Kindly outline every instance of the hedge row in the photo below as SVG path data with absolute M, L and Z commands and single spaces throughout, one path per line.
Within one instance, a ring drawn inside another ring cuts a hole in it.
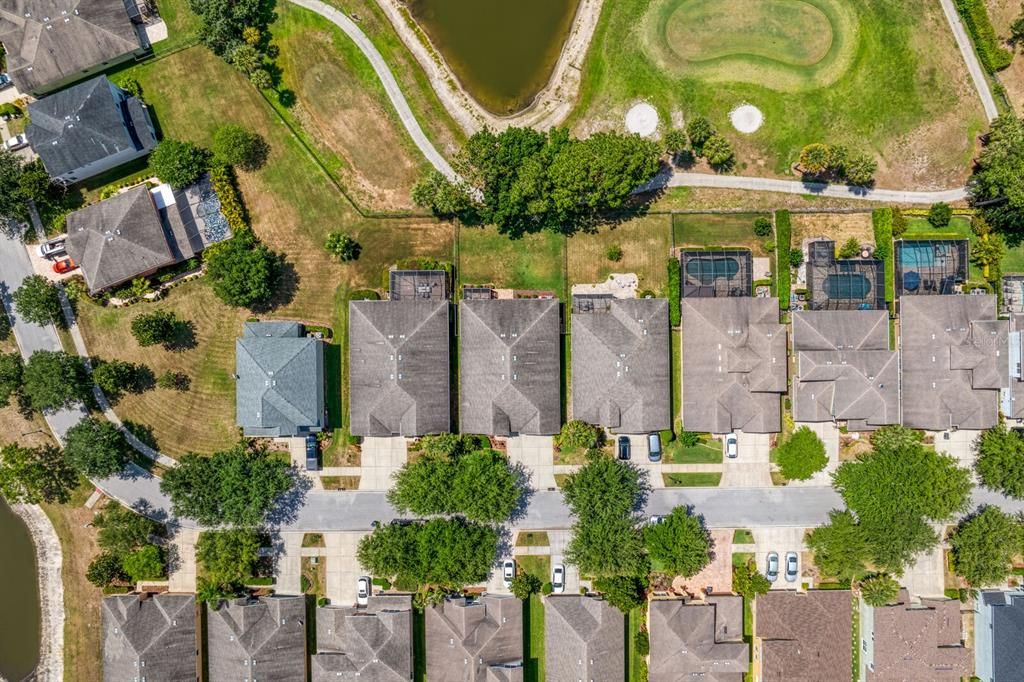
M 791 289 L 791 222 L 789 210 L 780 210 L 775 213 L 777 275 L 777 293 L 780 303 L 780 308 L 787 311 L 790 307 Z
M 221 206 L 221 210 L 234 235 L 248 230 L 249 226 L 247 213 L 236 186 L 234 173 L 231 167 L 227 165 L 214 165 L 210 170 L 211 186 L 218 196 Z
M 955 0 L 956 7 L 972 37 L 978 55 L 985 68 L 992 74 L 1009 66 L 1013 58 L 1013 53 L 1002 46 L 991 23 L 984 0 Z
M 671 326 L 676 327 L 681 324 L 681 308 L 680 261 L 675 258 L 669 258 L 667 263 L 668 275 L 668 296 L 670 308 L 670 320 Z
M 886 207 L 873 210 L 872 216 L 875 246 L 874 256 L 884 262 L 885 280 L 885 301 L 891 305 L 895 297 L 894 282 L 893 233 L 893 208 Z

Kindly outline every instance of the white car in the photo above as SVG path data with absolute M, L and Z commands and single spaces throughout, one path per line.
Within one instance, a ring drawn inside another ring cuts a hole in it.
M 662 515 L 651 515 L 648 521 L 649 525 L 656 525 L 663 522 L 667 518 Z
M 360 606 L 364 606 L 368 605 L 368 599 L 372 592 L 372 585 L 371 578 L 367 576 L 362 576 L 357 579 L 357 604 Z
M 515 562 L 509 559 L 504 561 L 502 565 L 502 572 L 503 584 L 506 589 L 510 588 L 512 580 L 513 580 L 516 574 L 516 569 Z
M 552 591 L 559 594 L 563 593 L 565 589 L 565 569 L 563 564 L 557 564 L 553 567 L 552 576 Z
M 726 436 L 726 455 L 730 458 L 736 458 L 738 455 L 738 440 L 737 435 L 734 431 Z
M 65 255 L 66 251 L 66 237 L 59 237 L 42 243 L 37 247 L 37 252 L 40 257 L 48 259 L 53 257 Z
M 14 151 L 28 146 L 28 142 L 27 137 L 23 134 L 18 134 L 7 139 L 4 143 L 5 148 L 10 151 Z
M 778 579 L 779 569 L 779 558 L 778 553 L 773 551 L 768 554 L 767 557 L 765 575 L 769 582 L 773 583 Z

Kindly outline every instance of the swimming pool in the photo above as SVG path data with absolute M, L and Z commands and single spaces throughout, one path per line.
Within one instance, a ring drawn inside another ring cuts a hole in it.
M 947 245 L 926 242 L 922 243 L 904 242 L 900 248 L 900 265 L 905 268 L 926 268 L 944 264 L 945 259 L 952 254 L 952 248 Z
M 824 290 L 828 299 L 853 299 L 862 300 L 867 298 L 871 288 L 871 282 L 866 276 L 860 273 L 838 273 L 827 275 L 824 282 Z
M 710 285 L 717 279 L 732 279 L 738 274 L 740 267 L 738 260 L 734 258 L 709 258 L 699 257 L 688 260 L 686 264 L 686 272 L 687 276 L 697 280 L 703 285 Z

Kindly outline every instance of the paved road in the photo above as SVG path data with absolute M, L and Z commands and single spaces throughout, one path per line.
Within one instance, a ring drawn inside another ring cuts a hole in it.
M 335 8 L 318 0 L 289 0 L 293 3 L 316 13 L 334 24 L 349 36 L 369 61 L 393 105 L 402 123 L 416 145 L 431 164 L 449 179 L 455 180 L 457 175 L 448 162 L 437 150 L 429 140 L 416 119 L 387 63 L 367 35 L 347 16 Z
M 940 0 L 944 12 L 952 30 L 956 41 L 980 98 L 987 117 L 990 122 L 997 117 L 999 113 L 983 69 L 978 59 L 966 30 L 952 0 Z

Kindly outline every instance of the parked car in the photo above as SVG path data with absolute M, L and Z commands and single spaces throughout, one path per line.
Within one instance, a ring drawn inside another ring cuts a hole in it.
M 565 569 L 563 564 L 557 564 L 553 567 L 552 574 L 552 589 L 554 593 L 563 593 L 565 589 Z
M 510 588 L 512 580 L 513 580 L 516 574 L 516 566 L 514 560 L 508 559 L 503 562 L 502 567 L 502 572 L 503 584 L 506 589 Z
M 23 134 L 18 134 L 7 139 L 4 143 L 5 148 L 10 151 L 18 150 L 28 146 L 28 142 L 27 137 Z
M 368 603 L 368 599 L 372 592 L 372 585 L 371 578 L 367 576 L 362 576 L 357 579 L 357 604 L 361 606 L 366 606 Z
M 765 575 L 769 582 L 773 583 L 777 580 L 779 571 L 779 558 L 778 553 L 773 551 L 768 554 L 767 558 Z
M 621 460 L 629 460 L 631 456 L 630 448 L 631 449 L 630 439 L 626 436 L 619 436 L 618 441 L 618 458 Z
M 13 85 L 13 81 L 12 81 L 7 73 L 0 73 L 0 90 L 4 89 L 12 85 Z
M 656 525 L 664 521 L 667 517 L 660 515 L 651 515 L 648 521 L 649 525 Z
M 798 575 L 798 558 L 796 552 L 788 552 L 786 555 L 785 578 L 786 582 L 796 582 Z
M 37 248 L 37 252 L 40 257 L 49 259 L 58 256 L 63 256 L 66 252 L 66 238 L 62 236 L 42 243 Z
M 648 435 L 649 461 L 656 463 L 661 461 L 662 457 L 662 453 L 660 437 L 660 433 L 652 433 Z
M 728 458 L 736 458 L 738 455 L 738 440 L 737 435 L 734 431 L 726 436 L 726 453 Z
M 316 435 L 312 434 L 308 434 L 305 439 L 306 461 L 306 469 L 309 471 L 319 471 L 318 450 L 318 443 Z
M 58 274 L 62 274 L 73 271 L 79 267 L 71 258 L 65 258 L 55 262 L 53 266 L 53 271 Z

